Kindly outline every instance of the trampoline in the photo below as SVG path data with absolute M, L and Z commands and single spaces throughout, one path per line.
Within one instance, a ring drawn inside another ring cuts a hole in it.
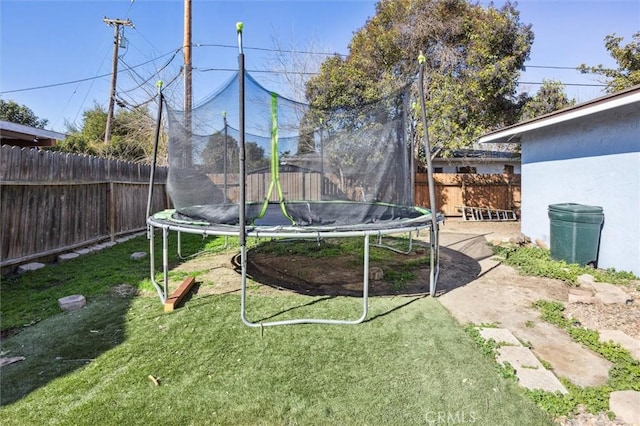
M 196 234 L 204 236 L 238 236 L 240 244 L 240 318 L 245 325 L 256 327 L 309 323 L 330 324 L 359 324 L 368 316 L 370 245 L 381 245 L 384 235 L 409 233 L 410 238 L 422 229 L 430 232 L 430 279 L 425 292 L 435 295 L 439 267 L 437 226 L 444 218 L 414 204 L 414 160 L 415 120 L 410 115 L 411 89 L 407 86 L 392 88 L 377 99 L 360 104 L 321 109 L 288 99 L 266 89 L 245 71 L 241 32 L 239 32 L 239 70 L 221 89 L 187 112 L 173 109 L 160 93 L 157 136 L 160 130 L 163 110 L 167 113 L 169 145 L 167 191 L 174 206 L 170 209 L 150 214 L 154 174 L 152 170 L 147 213 L 151 280 L 163 304 L 168 298 L 169 255 L 168 238 L 170 232 Z M 352 319 L 302 318 L 265 322 L 247 319 L 247 238 L 308 239 L 342 238 L 361 237 L 364 242 L 363 262 L 362 311 Z M 162 281 L 155 280 L 155 233 L 159 230 L 162 236 Z

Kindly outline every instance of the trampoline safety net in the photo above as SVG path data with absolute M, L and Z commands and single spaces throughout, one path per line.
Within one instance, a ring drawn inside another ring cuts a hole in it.
M 409 105 L 409 91 L 404 89 L 393 92 L 372 103 L 355 107 L 341 107 L 330 111 L 315 109 L 306 104 L 290 100 L 263 87 L 247 72 L 244 78 L 246 198 L 245 215 L 247 225 L 257 224 L 306 226 L 311 225 L 330 225 L 344 226 L 415 217 L 425 214 L 414 207 L 411 123 L 407 118 Z M 178 216 L 216 224 L 238 225 L 239 219 L 239 155 L 239 73 L 229 82 L 186 114 L 166 104 L 169 138 L 169 172 L 167 189 Z

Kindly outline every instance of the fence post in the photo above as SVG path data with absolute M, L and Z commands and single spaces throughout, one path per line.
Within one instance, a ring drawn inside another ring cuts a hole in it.
M 109 206 L 109 223 L 110 237 L 110 241 L 115 241 L 115 237 L 116 231 L 115 227 L 116 225 L 116 210 L 115 193 L 114 188 L 115 190 L 115 185 L 113 181 L 110 180 L 108 190 L 109 194 L 108 198 Z
M 507 182 L 508 198 L 508 204 L 507 209 L 512 210 L 513 210 L 513 199 L 512 188 L 511 175 L 507 175 L 506 178 Z
M 463 206 L 466 206 L 467 204 L 466 184 L 466 174 L 462 174 L 462 181 L 461 186 L 462 196 Z

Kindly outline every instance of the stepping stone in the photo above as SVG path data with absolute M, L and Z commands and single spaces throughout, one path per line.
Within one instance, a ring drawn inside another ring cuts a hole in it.
M 585 288 L 586 289 L 591 289 L 593 284 L 594 282 L 595 284 L 595 279 L 592 275 L 588 274 L 584 274 L 577 277 L 577 284 L 581 287 Z
M 553 393 L 560 392 L 563 394 L 567 394 L 568 392 L 562 384 L 552 372 L 543 368 L 539 369 L 521 368 L 516 371 L 519 385 L 520 385 L 528 389 L 538 389 Z
M 560 392 L 564 394 L 569 393 L 566 389 L 554 374 L 550 371 L 545 369 L 543 365 L 531 350 L 521 345 L 520 341 L 507 329 L 497 328 L 478 328 L 480 334 L 486 340 L 492 339 L 498 343 L 508 344 L 497 349 L 496 361 L 503 364 L 507 362 L 515 369 L 519 385 L 529 389 L 539 389 L 550 392 Z
M 529 389 L 538 389 L 550 392 L 560 392 L 564 394 L 569 393 L 566 389 L 552 372 L 546 369 L 534 354 L 528 348 L 521 346 L 506 346 L 498 348 L 497 361 L 503 364 L 507 362 L 515 369 L 519 385 Z
M 42 268 L 46 265 L 45 264 L 37 262 L 34 262 L 26 264 L 19 266 L 17 272 L 20 274 L 27 273 L 25 272 L 37 270 Z
M 115 246 L 117 243 L 115 241 L 111 241 L 109 242 L 108 242 L 102 244 L 106 247 L 104 248 L 109 248 Z
M 73 251 L 76 253 L 80 255 L 85 255 L 91 253 L 91 250 L 90 250 L 86 248 L 82 248 L 84 249 L 80 249 Z
M 626 391 L 615 391 L 610 394 L 609 405 L 609 409 L 615 413 L 616 419 L 630 425 L 640 425 L 640 392 L 636 391 L 628 390 Z
M 70 260 L 76 258 L 80 256 L 80 254 L 74 252 L 72 253 L 68 253 L 62 254 L 57 256 L 57 260 L 58 262 L 62 262 Z
M 640 340 L 634 338 L 621 331 L 617 330 L 599 330 L 599 341 L 605 343 L 611 341 L 618 344 L 625 349 L 629 351 L 636 360 L 640 360 Z
M 608 283 L 602 283 L 596 282 L 592 284 L 593 288 L 596 293 L 595 298 L 604 304 L 608 305 L 613 304 L 625 304 L 629 300 L 633 300 L 630 296 L 619 287 Z
M 573 288 L 569 290 L 568 299 L 568 303 L 572 304 L 576 303 L 591 304 L 595 303 L 596 299 L 593 295 L 592 291 L 584 289 L 573 289 Z
M 610 305 L 619 304 L 623 305 L 627 303 L 627 301 L 632 300 L 632 299 L 629 295 L 622 291 L 618 293 L 600 292 L 596 293 L 595 298 L 602 303 L 606 305 Z
M 521 346 L 504 346 L 497 349 L 498 354 L 496 357 L 497 361 L 501 363 L 508 362 L 517 370 L 524 369 L 544 369 L 544 367 L 535 355 L 528 348 Z
M 144 252 L 135 252 L 130 256 L 131 260 L 140 260 L 146 257 L 148 253 Z
M 493 339 L 497 343 L 504 343 L 510 345 L 517 346 L 521 346 L 520 342 L 508 329 L 500 328 L 478 328 L 480 335 L 486 340 Z
M 86 298 L 82 295 L 71 295 L 58 299 L 58 303 L 61 308 L 66 311 L 72 311 L 80 309 L 86 305 Z

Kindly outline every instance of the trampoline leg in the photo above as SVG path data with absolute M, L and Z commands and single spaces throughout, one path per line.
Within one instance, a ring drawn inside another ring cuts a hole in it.
M 410 254 L 413 248 L 413 232 L 410 231 L 409 233 L 408 231 L 409 239 L 408 249 L 405 251 L 400 250 L 393 247 L 392 246 L 383 244 L 382 239 L 382 235 L 378 235 L 377 243 L 373 244 L 375 246 L 380 248 L 387 249 L 394 252 L 405 255 Z
M 168 231 L 167 227 L 162 229 L 163 233 L 163 289 L 164 299 L 166 300 L 168 293 L 168 262 L 169 264 L 168 257 Z
M 153 226 L 150 226 L 149 238 L 150 244 L 150 275 L 151 281 L 156 290 L 161 301 L 164 304 L 167 298 L 168 290 L 168 244 L 167 237 L 168 231 L 166 228 L 162 228 L 163 236 L 163 283 L 162 287 L 155 279 L 155 245 L 154 230 Z
M 249 321 L 246 317 L 246 291 L 247 271 L 246 264 L 247 266 L 246 257 L 246 245 L 241 245 L 240 249 L 241 277 L 241 319 L 244 324 L 248 326 L 259 326 L 261 325 Z
M 437 223 L 431 226 L 430 231 L 430 277 L 429 290 L 430 296 L 434 297 L 436 293 L 437 282 L 439 274 L 439 250 L 438 231 L 434 228 L 439 225 Z
M 247 277 L 246 264 L 247 266 L 246 257 L 247 254 L 245 245 L 241 245 L 240 261 L 241 265 L 241 319 L 244 324 L 251 327 L 260 327 L 284 325 L 305 324 L 321 324 L 344 325 L 353 325 L 361 323 L 365 320 L 368 314 L 369 271 L 370 246 L 368 233 L 364 237 L 364 271 L 362 301 L 363 307 L 361 316 L 355 320 L 337 320 L 317 318 L 306 318 L 287 320 L 268 322 L 252 322 L 247 319 L 246 314 L 246 281 Z

